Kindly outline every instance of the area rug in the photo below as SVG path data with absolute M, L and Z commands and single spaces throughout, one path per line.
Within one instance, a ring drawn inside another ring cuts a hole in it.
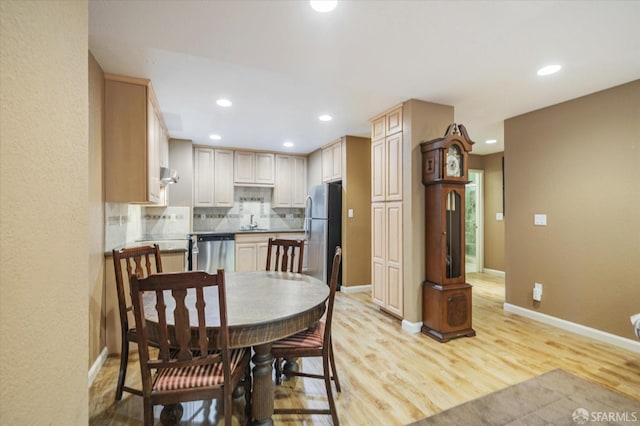
M 640 424 L 640 402 L 631 399 L 568 373 L 559 368 L 539 376 L 452 408 L 411 424 L 411 426 L 440 425 L 567 425 L 584 424 L 588 425 L 601 424 Z

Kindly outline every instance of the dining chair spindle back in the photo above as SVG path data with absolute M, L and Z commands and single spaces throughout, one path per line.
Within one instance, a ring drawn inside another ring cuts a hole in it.
M 304 241 L 300 240 L 278 239 L 271 237 L 268 242 L 268 246 L 266 266 L 267 271 L 273 270 L 276 271 L 302 273 L 303 269 L 304 247 Z
M 129 343 L 138 341 L 133 317 L 131 317 L 131 327 L 129 315 L 133 315 L 130 299 L 130 276 L 134 274 L 139 277 L 143 277 L 162 272 L 162 266 L 159 246 L 155 243 L 152 247 L 148 245 L 121 249 L 112 251 L 115 273 L 115 277 L 121 332 L 120 364 L 115 397 L 116 401 L 122 400 L 123 391 L 142 396 L 142 390 L 125 386 L 129 350 Z
M 226 426 L 230 426 L 232 421 L 232 395 L 235 388 L 243 383 L 245 395 L 245 410 L 244 419 L 247 424 L 251 422 L 251 393 L 250 348 L 230 349 L 224 270 L 219 269 L 215 275 L 200 271 L 157 274 L 144 278 L 131 277 L 132 299 L 138 336 L 138 346 L 143 387 L 144 417 L 144 426 L 152 426 L 154 422 L 153 406 L 160 404 L 171 407 L 187 401 L 209 400 L 216 398 L 220 400 Z M 209 341 L 206 322 L 212 318 L 219 318 L 219 331 L 216 342 Z M 204 291 L 214 291 L 217 286 L 217 304 L 205 303 Z M 152 355 L 152 338 L 158 346 L 157 357 Z M 179 409 L 172 420 L 178 422 L 182 413 Z M 153 334 L 149 324 L 153 320 Z M 197 314 L 190 316 L 190 309 Z

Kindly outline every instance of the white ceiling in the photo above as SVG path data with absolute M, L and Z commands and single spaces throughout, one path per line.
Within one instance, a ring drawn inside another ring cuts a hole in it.
M 313 11 L 305 0 L 167 1 L 89 1 L 89 48 L 105 71 L 151 79 L 172 138 L 192 139 L 195 144 L 214 144 L 207 136 L 216 132 L 224 138 L 216 145 L 301 153 L 308 153 L 344 135 L 370 136 L 369 118 L 409 98 L 455 106 L 455 121 L 464 124 L 474 142 L 473 154 L 487 154 L 503 150 L 503 120 L 508 118 L 640 78 L 640 1 L 462 1 L 340 0 L 334 12 L 322 14 Z M 563 65 L 560 73 L 542 78 L 535 75 L 539 67 L 553 63 Z M 232 100 L 233 106 L 227 110 L 216 105 L 215 100 L 222 97 Z M 317 117 L 326 112 L 335 118 L 330 122 L 319 122 Z M 294 148 L 283 148 L 283 141 L 295 142 Z M 486 139 L 498 139 L 497 145 L 484 144 Z

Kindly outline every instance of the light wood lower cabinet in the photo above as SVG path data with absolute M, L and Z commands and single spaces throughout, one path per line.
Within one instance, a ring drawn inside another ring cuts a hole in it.
M 296 240 L 305 238 L 304 233 L 290 233 L 284 232 L 282 233 L 260 233 L 236 234 L 235 239 L 235 267 L 237 272 L 243 272 L 262 271 L 266 269 L 266 263 L 268 247 L 268 241 L 270 237 Z M 303 272 L 306 271 L 308 263 L 306 254 L 303 258 Z M 306 240 L 305 242 L 305 253 L 308 247 Z
M 254 234 L 236 234 L 235 239 L 235 267 L 237 272 L 250 272 L 254 271 L 265 270 L 269 238 L 276 237 L 276 233 L 256 233 Z
M 385 203 L 373 203 L 371 211 L 372 231 L 372 298 L 381 308 L 397 316 L 402 317 L 404 313 L 403 306 L 403 252 L 402 248 L 403 240 L 403 228 L 402 223 L 403 207 L 401 202 L 387 202 Z

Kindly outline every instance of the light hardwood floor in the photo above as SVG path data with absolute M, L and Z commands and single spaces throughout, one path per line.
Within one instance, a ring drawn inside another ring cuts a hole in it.
M 336 398 L 339 417 L 342 425 L 403 425 L 557 368 L 602 385 L 638 401 L 640 411 L 640 354 L 625 350 L 543 324 L 503 311 L 504 286 L 502 277 L 489 274 L 468 274 L 467 281 L 473 285 L 473 327 L 477 333 L 476 337 L 455 339 L 443 345 L 421 334 L 410 334 L 402 330 L 400 321 L 381 313 L 371 301 L 369 293 L 337 294 L 335 309 L 333 336 L 342 391 Z M 90 390 L 90 425 L 142 425 L 142 399 L 126 393 L 121 402 L 114 403 L 115 385 L 119 358 L 109 357 Z M 324 385 L 319 380 L 296 378 L 276 387 L 275 404 L 279 407 L 302 404 L 324 407 L 326 403 Z M 216 413 L 215 402 L 184 404 L 183 425 L 224 424 Z M 330 416 L 274 416 L 275 425 L 331 425 Z M 134 355 L 130 360 L 128 384 L 140 380 L 137 359 Z M 320 371 L 321 366 L 319 360 L 305 360 L 301 367 Z M 156 420 L 158 425 L 160 408 L 156 407 Z M 234 412 L 241 412 L 242 406 L 234 406 Z

